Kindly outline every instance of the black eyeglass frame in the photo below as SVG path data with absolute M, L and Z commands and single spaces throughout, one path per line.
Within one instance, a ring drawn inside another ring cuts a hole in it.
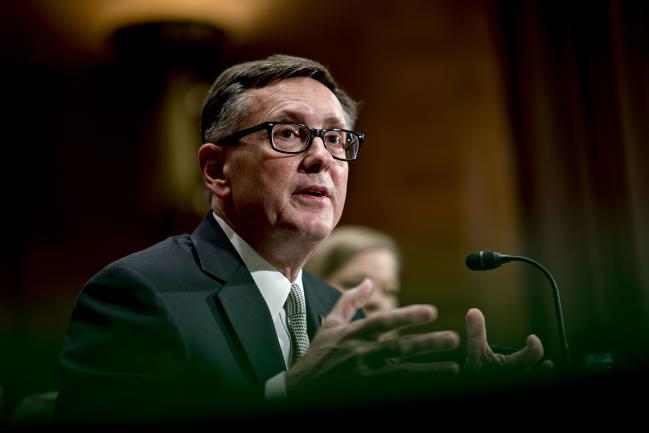
M 274 150 L 281 153 L 290 154 L 298 154 L 307 151 L 311 145 L 314 137 L 320 137 L 326 148 L 326 144 L 324 138 L 325 133 L 333 131 L 339 131 L 357 136 L 358 138 L 358 151 L 353 159 L 342 158 L 334 155 L 330 152 L 333 158 L 342 161 L 352 161 L 358 158 L 365 136 L 363 132 L 357 132 L 340 128 L 328 128 L 322 129 L 312 128 L 307 125 L 293 122 L 287 122 L 272 121 L 268 122 L 264 122 L 258 125 L 248 128 L 242 130 L 232 134 L 219 141 L 223 145 L 235 143 L 242 138 L 255 132 L 266 129 L 269 143 Z M 275 125 L 282 125 L 280 124 L 293 125 L 305 128 L 309 131 L 309 137 L 303 149 L 296 151 L 287 151 L 276 148 L 273 142 L 272 135 L 272 130 Z

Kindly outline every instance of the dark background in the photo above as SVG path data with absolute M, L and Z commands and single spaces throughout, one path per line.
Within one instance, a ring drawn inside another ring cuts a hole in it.
M 84 281 L 110 261 L 177 233 L 191 231 L 208 209 L 195 156 L 200 143 L 196 122 L 203 96 L 211 80 L 227 65 L 279 52 L 310 57 L 328 65 L 339 82 L 364 105 L 356 128 L 368 136 L 360 160 L 352 163 L 348 199 L 342 223 L 366 224 L 395 236 L 405 255 L 402 303 L 424 302 L 436 304 L 441 314 L 434 328 L 463 330 L 463 315 L 472 305 L 484 309 L 492 343 L 518 347 L 531 332 L 543 338 L 549 357 L 559 356 L 551 293 L 541 274 L 526 265 L 516 263 L 488 273 L 472 273 L 463 266 L 466 253 L 483 249 L 532 256 L 554 271 L 561 288 L 569 340 L 578 364 L 590 353 L 611 353 L 617 366 L 641 364 L 647 353 L 649 297 L 649 147 L 649 8 L 643 2 L 594 0 L 586 2 L 454 0 L 348 1 L 84 1 L 26 0 L 2 3 L 0 13 L 2 158 L 0 220 L 3 244 L 0 277 L 0 384 L 4 390 L 5 409 L 27 394 L 58 389 L 57 354 L 75 298 Z

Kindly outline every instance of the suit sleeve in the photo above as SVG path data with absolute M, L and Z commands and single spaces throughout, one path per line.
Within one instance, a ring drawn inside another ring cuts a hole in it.
M 180 334 L 163 301 L 146 279 L 135 270 L 123 265 L 112 265 L 91 279 L 82 290 L 73 312 L 68 332 L 64 340 L 60 358 L 60 367 L 63 380 L 63 386 L 55 408 L 55 416 L 61 420 L 95 419 L 104 417 L 134 419 L 160 418 L 173 413 L 185 412 L 191 409 L 192 380 L 189 367 L 188 353 Z

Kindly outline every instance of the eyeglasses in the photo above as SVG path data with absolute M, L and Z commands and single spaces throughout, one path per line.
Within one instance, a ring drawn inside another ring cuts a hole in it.
M 297 154 L 306 151 L 311 144 L 314 137 L 320 137 L 326 148 L 335 159 L 347 161 L 355 160 L 358 156 L 360 149 L 365 137 L 363 133 L 355 132 L 338 128 L 316 129 L 305 125 L 288 122 L 266 122 L 237 132 L 221 140 L 220 144 L 227 144 L 234 143 L 245 136 L 266 129 L 271 147 L 276 151 L 289 154 Z

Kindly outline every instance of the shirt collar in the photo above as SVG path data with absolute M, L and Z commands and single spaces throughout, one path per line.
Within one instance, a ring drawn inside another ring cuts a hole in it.
M 280 272 L 263 258 L 221 218 L 214 211 L 212 214 L 219 225 L 223 230 L 235 249 L 242 259 L 259 289 L 267 305 L 272 317 L 275 317 L 282 309 L 290 292 L 291 282 Z M 293 283 L 298 284 L 302 291 L 302 270 L 300 269 L 296 278 Z

